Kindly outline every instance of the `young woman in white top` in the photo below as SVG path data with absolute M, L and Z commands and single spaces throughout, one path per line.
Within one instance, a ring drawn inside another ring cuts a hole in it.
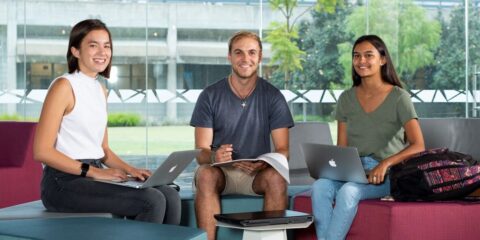
M 148 170 L 135 168 L 122 160 L 109 148 L 106 125 L 107 119 L 106 89 L 98 80 L 99 75 L 108 78 L 110 73 L 112 52 L 111 34 L 104 23 L 95 19 L 87 19 L 76 24 L 71 30 L 67 56 L 69 73 L 54 80 L 50 87 L 43 106 L 34 141 L 34 158 L 45 165 L 41 188 L 41 199 L 46 208 L 51 211 L 70 212 L 106 212 L 136 220 L 160 223 L 179 224 L 181 203 L 178 192 L 167 186 L 143 189 L 135 189 L 98 182 L 92 179 L 121 181 L 127 179 L 128 174 L 143 181 L 152 174 Z M 103 163 L 109 168 L 102 168 Z

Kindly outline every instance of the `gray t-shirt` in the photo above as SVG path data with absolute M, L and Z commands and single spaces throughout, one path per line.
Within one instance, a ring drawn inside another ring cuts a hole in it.
M 351 88 L 342 93 L 337 103 L 336 119 L 340 122 L 345 122 L 347 126 L 347 141 L 349 146 L 353 146 L 358 149 L 360 156 L 371 156 L 380 161 L 402 150 L 406 145 L 403 126 L 409 120 L 418 118 L 408 92 L 401 88 L 395 86 L 385 99 L 373 112 L 367 113 L 364 111 L 357 99 L 355 88 Z
M 213 128 L 213 145 L 232 144 L 235 151 L 234 159 L 245 158 L 254 158 L 260 155 L 271 151 L 270 146 L 270 134 L 272 130 L 280 128 L 291 128 L 294 124 L 292 117 L 285 99 L 279 90 L 262 78 L 258 78 L 256 88 L 246 100 L 246 106 L 242 108 L 241 101 L 232 91 L 226 78 L 225 78 L 204 89 L 198 99 L 189 124 L 194 127 Z

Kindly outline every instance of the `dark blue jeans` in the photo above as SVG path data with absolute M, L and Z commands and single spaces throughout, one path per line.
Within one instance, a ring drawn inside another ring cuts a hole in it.
M 43 177 L 41 187 L 41 198 L 44 205 L 49 211 L 58 212 L 71 212 L 110 213 L 136 220 L 150 222 L 170 224 L 179 224 L 181 215 L 181 200 L 177 191 L 171 187 L 165 186 L 160 186 L 152 188 L 137 189 L 93 181 L 91 178 L 86 178 L 62 172 L 50 167 L 45 166 L 43 173 Z M 101 160 L 80 160 L 96 167 L 101 167 Z

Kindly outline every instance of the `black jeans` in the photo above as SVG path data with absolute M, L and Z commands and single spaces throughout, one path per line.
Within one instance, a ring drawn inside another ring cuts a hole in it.
M 179 225 L 181 214 L 181 200 L 177 191 L 170 187 L 166 186 L 160 186 L 152 188 L 137 189 L 93 181 L 91 178 L 87 178 L 62 172 L 50 167 L 45 166 L 41 185 L 41 198 L 44 205 L 49 211 L 58 212 L 72 212 L 109 213 L 141 221 Z M 102 168 L 100 160 L 79 160 L 93 166 Z

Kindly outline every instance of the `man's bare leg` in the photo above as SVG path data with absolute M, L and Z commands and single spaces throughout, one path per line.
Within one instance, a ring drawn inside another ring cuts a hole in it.
M 216 221 L 214 218 L 214 214 L 220 213 L 220 201 L 219 197 L 220 193 L 225 188 L 225 177 L 222 171 L 219 168 L 203 165 L 197 170 L 196 177 L 195 212 L 196 212 L 197 227 L 204 229 L 207 233 L 208 240 L 215 240 L 216 236 Z
M 268 167 L 268 168 L 261 170 L 256 176 L 253 182 L 253 190 L 258 194 L 264 195 L 264 203 L 263 208 L 265 211 L 274 210 L 285 210 L 287 207 L 287 184 L 285 180 L 274 168 Z

